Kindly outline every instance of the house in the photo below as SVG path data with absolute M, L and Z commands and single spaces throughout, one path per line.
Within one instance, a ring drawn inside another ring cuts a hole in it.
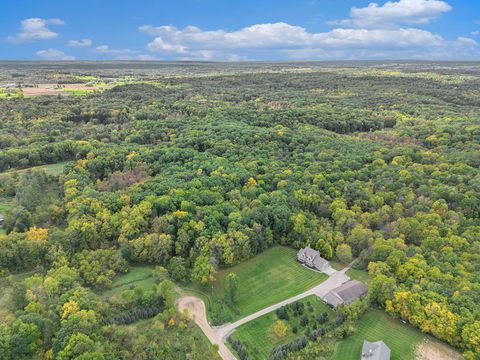
M 386 344 L 383 341 L 371 342 L 365 340 L 363 344 L 362 352 L 360 360 L 390 360 L 390 350 Z
M 307 247 L 300 249 L 297 254 L 297 260 L 303 264 L 309 267 L 323 272 L 330 268 L 330 265 L 328 261 L 321 257 L 319 252 L 307 246 Z
M 366 285 L 359 281 L 355 280 L 350 280 L 338 287 L 333 289 L 323 297 L 323 300 L 329 305 L 334 308 L 336 308 L 340 305 L 349 304 L 366 294 L 368 289 Z

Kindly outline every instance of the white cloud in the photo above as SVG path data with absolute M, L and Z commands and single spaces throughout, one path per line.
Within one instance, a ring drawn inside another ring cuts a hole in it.
M 103 54 L 103 55 L 112 57 L 116 60 L 140 60 L 144 61 L 153 60 L 160 60 L 156 56 L 149 54 L 144 54 L 140 51 L 126 48 L 124 49 L 113 49 L 106 45 L 100 45 L 95 48 L 95 52 L 99 54 Z
M 41 50 L 36 52 L 36 55 L 40 58 L 44 60 L 52 61 L 57 60 L 75 60 L 75 57 L 67 55 L 63 52 L 59 50 L 50 48 L 51 49 L 45 50 Z
M 371 4 L 362 8 L 352 7 L 348 19 L 332 22 L 335 26 L 332 30 L 323 32 L 309 32 L 305 28 L 282 22 L 258 24 L 232 31 L 222 29 L 204 30 L 191 25 L 181 29 L 171 25 L 156 26 L 146 25 L 140 27 L 139 31 L 152 37 L 146 48 L 164 59 L 201 60 L 220 60 L 231 61 L 251 59 L 262 60 L 279 60 L 300 59 L 304 60 L 329 59 L 380 59 L 384 58 L 419 59 L 475 59 L 480 57 L 480 51 L 475 40 L 463 36 L 453 40 L 446 40 L 438 34 L 416 27 L 427 23 L 452 10 L 451 6 L 444 0 L 398 0 Z
M 58 33 L 54 32 L 47 28 L 47 25 L 64 25 L 64 21 L 60 19 L 50 19 L 32 18 L 21 20 L 21 31 L 13 36 L 9 36 L 7 40 L 14 43 L 18 43 L 31 41 L 52 39 L 58 37 Z
M 471 38 L 463 37 L 461 36 L 457 38 L 457 41 L 461 44 L 469 46 L 477 47 L 478 45 L 477 41 Z
M 370 28 L 375 27 L 386 27 L 397 26 L 401 24 L 424 24 L 438 17 L 443 13 L 451 11 L 452 7 L 447 2 L 439 0 L 400 0 L 396 2 L 390 0 L 381 6 L 376 3 L 371 3 L 366 7 L 362 8 L 352 7 L 350 13 L 350 18 L 343 20 L 333 22 L 331 23 L 356 27 Z
M 298 58 L 298 54 L 315 54 L 315 58 L 329 58 L 328 52 L 335 53 L 336 49 L 347 50 L 363 54 L 362 49 L 373 49 L 385 51 L 408 48 L 419 48 L 426 49 L 437 46 L 441 46 L 444 41 L 442 37 L 427 31 L 414 28 L 380 29 L 337 28 L 327 32 L 311 33 L 304 28 L 283 23 L 259 24 L 230 32 L 223 30 L 204 31 L 194 26 L 189 26 L 181 30 L 171 25 L 158 27 L 142 26 L 139 30 L 154 37 L 153 41 L 147 44 L 147 49 L 164 57 L 171 58 L 209 60 L 226 60 L 251 58 L 253 53 L 255 58 Z
M 416 46 L 427 47 L 441 44 L 443 40 L 441 36 L 433 34 L 427 31 L 413 28 L 387 29 L 346 29 L 338 28 L 326 33 L 317 34 L 313 35 L 319 45 L 326 45 L 334 47 L 355 47 L 384 48 L 389 49 Z
M 112 49 L 107 45 L 100 45 L 95 48 L 96 53 L 106 54 L 118 57 L 119 56 L 123 56 L 128 55 L 137 54 L 140 52 L 139 51 L 126 48 L 124 49 Z
M 92 45 L 92 40 L 87 38 L 79 40 L 69 40 L 67 44 L 70 47 L 75 48 L 88 47 Z

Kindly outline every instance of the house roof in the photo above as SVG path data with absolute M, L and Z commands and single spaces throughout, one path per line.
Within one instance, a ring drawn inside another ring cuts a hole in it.
M 332 306 L 336 308 L 339 305 L 343 304 L 343 300 L 336 294 L 331 291 L 325 295 L 323 299 L 326 302 Z
M 319 252 L 318 255 L 315 257 L 313 262 L 316 268 L 319 269 L 323 269 L 328 265 L 329 265 L 328 261 L 320 256 Z
M 361 356 L 361 360 L 390 360 L 390 350 L 386 344 L 383 341 L 371 342 L 365 340 L 363 344 L 362 352 Z
M 326 302 L 335 307 L 341 304 L 346 303 L 350 303 L 362 296 L 366 293 L 368 289 L 366 285 L 359 281 L 355 280 L 350 280 L 338 287 L 331 290 L 324 298 Z
M 303 255 L 313 260 L 311 260 L 313 264 L 317 269 L 321 270 L 328 266 L 329 262 L 325 259 L 321 257 L 320 252 L 311 248 L 310 246 L 306 246 L 306 247 L 299 250 L 297 256 L 298 257 L 299 257 Z
M 309 246 L 308 246 L 303 249 L 302 249 L 306 256 L 311 257 L 312 259 L 319 255 L 319 252 L 313 249 Z

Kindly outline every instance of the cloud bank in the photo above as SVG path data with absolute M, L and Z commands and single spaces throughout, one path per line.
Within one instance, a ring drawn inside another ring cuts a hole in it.
M 385 2 L 378 4 L 373 2 L 364 7 L 351 7 L 348 18 L 330 21 L 331 30 L 319 32 L 312 32 L 301 26 L 284 22 L 265 23 L 255 24 L 234 30 L 216 29 L 204 29 L 191 25 L 181 28 L 171 25 L 143 25 L 138 28 L 139 32 L 149 38 L 143 50 L 127 48 L 114 48 L 104 44 L 88 50 L 89 54 L 101 59 L 134 60 L 207 60 L 230 61 L 255 60 L 300 60 L 415 59 L 435 60 L 480 59 L 480 46 L 475 38 L 479 35 L 479 31 L 472 31 L 468 34 L 457 34 L 456 38 L 446 39 L 439 34 L 428 30 L 428 24 L 438 19 L 444 14 L 453 10 L 452 6 L 444 0 L 398 0 Z M 60 19 L 29 18 L 22 21 L 20 32 L 7 38 L 12 43 L 20 43 L 55 39 L 60 35 L 48 28 L 52 26 L 64 25 L 64 21 Z M 68 59 L 72 57 L 52 48 L 35 53 L 40 57 L 46 59 Z M 92 46 L 93 41 L 88 38 L 68 40 L 66 46 L 81 51 Z M 316 7 L 318 2 L 312 1 L 309 6 Z
M 211 30 L 204 30 L 192 25 L 180 29 L 172 25 L 153 26 L 145 25 L 138 28 L 140 32 L 153 37 L 146 47 L 151 52 L 164 59 L 221 60 L 240 60 L 245 59 L 268 60 L 272 59 L 295 60 L 305 59 L 309 60 L 360 59 L 429 59 L 474 58 L 480 56 L 476 40 L 461 36 L 454 40 L 447 41 L 440 35 L 421 28 L 421 27 L 453 9 L 447 2 L 440 0 L 400 0 L 385 2 L 382 6 L 374 2 L 363 8 L 352 7 L 350 11 L 350 18 L 328 22 L 334 29 L 324 32 L 309 32 L 304 28 L 283 22 L 258 24 L 231 31 L 221 29 Z

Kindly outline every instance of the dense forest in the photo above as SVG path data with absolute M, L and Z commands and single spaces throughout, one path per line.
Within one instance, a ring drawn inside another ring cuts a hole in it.
M 480 359 L 480 67 L 476 64 L 336 64 L 255 64 L 231 67 L 226 64 L 195 64 L 157 64 L 147 65 L 117 64 L 98 69 L 80 64 L 74 69 L 60 66 L 26 71 L 21 76 L 69 76 L 73 73 L 110 77 L 128 74 L 134 79 L 102 92 L 83 96 L 47 96 L 0 99 L 0 196 L 12 202 L 4 222 L 5 235 L 0 235 L 0 283 L 8 292 L 0 302 L 0 359 L 94 359 L 211 359 L 217 356 L 187 315 L 177 313 L 173 305 L 175 283 L 193 281 L 208 287 L 217 270 L 240 263 L 277 244 L 298 248 L 310 244 L 327 259 L 338 258 L 370 273 L 369 302 L 462 351 L 467 359 Z M 130 266 L 156 265 L 155 280 L 147 291 L 131 289 L 119 299 L 104 301 L 102 292 L 112 287 L 116 274 L 125 273 Z M 61 162 L 67 164 L 60 175 L 27 168 Z M 125 324 L 155 317 L 155 324 L 134 334 Z M 18 76 L 7 63 L 0 72 L 5 76 Z M 309 344 L 304 359 L 314 354 Z

